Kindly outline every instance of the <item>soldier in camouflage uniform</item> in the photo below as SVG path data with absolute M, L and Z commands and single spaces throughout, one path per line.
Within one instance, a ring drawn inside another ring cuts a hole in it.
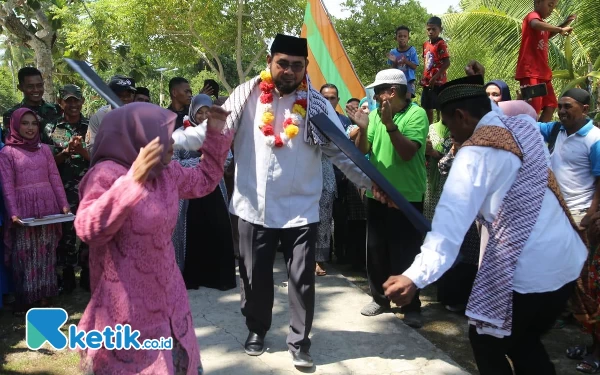
M 18 89 L 23 93 L 24 97 L 23 101 L 6 111 L 3 115 L 2 141 L 10 125 L 10 118 L 13 112 L 18 109 L 24 107 L 31 109 L 40 117 L 40 133 L 41 139 L 44 143 L 48 143 L 43 130 L 46 125 L 57 120 L 60 116 L 62 111 L 58 105 L 45 102 L 42 97 L 44 93 L 44 82 L 40 71 L 32 67 L 26 67 L 19 70 L 18 75 Z
M 59 101 L 64 113 L 58 120 L 46 126 L 45 131 L 55 158 L 57 165 L 67 196 L 71 211 L 76 214 L 79 202 L 78 188 L 80 182 L 89 168 L 89 155 L 83 139 L 88 131 L 88 120 L 80 113 L 84 100 L 81 90 L 77 85 L 65 85 L 60 91 L 60 97 Z M 62 269 L 63 290 L 70 292 L 74 287 L 74 267 L 78 262 L 80 253 L 87 253 L 87 245 L 78 240 L 74 228 L 73 221 L 63 224 L 63 235 L 57 250 L 58 259 L 57 266 Z M 81 286 L 88 290 L 87 261 L 82 261 L 82 267 Z

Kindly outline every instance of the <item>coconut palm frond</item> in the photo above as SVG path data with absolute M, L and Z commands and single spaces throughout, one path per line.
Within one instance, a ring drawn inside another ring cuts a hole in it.
M 449 41 L 449 46 L 451 57 L 451 66 L 449 70 L 450 79 L 464 75 L 464 67 L 469 60 L 477 60 L 486 66 L 487 75 L 494 78 L 508 80 L 513 79 L 520 46 L 520 27 L 521 21 L 503 12 L 482 8 L 473 11 L 444 15 L 443 19 L 445 26 L 445 36 Z
M 527 14 L 533 10 L 532 7 L 533 5 L 531 0 L 469 0 L 464 2 L 465 7 L 464 10 L 469 12 L 483 8 L 504 12 L 508 15 L 521 21 Z
M 566 91 L 567 91 L 572 88 L 581 86 L 586 85 L 588 77 L 581 77 L 576 79 L 575 79 L 566 84 L 562 89 L 561 97 Z
M 598 42 L 598 32 L 597 23 L 600 18 L 600 5 L 598 0 L 580 0 L 577 7 L 573 13 L 577 13 L 577 19 L 572 25 L 574 32 L 582 45 L 588 50 L 592 61 L 594 61 L 600 54 L 600 45 Z

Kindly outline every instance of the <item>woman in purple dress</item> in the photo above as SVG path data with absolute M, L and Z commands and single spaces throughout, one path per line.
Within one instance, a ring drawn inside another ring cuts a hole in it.
M 25 227 L 20 224 L 20 219 L 30 218 L 70 212 L 64 188 L 51 151 L 47 145 L 40 143 L 39 124 L 37 115 L 31 109 L 21 108 L 13 113 L 10 120 L 10 128 L 6 138 L 6 146 L 0 150 L 0 177 L 4 199 L 7 219 L 4 226 L 5 262 L 11 269 L 15 291 L 16 303 L 14 311 L 16 315 L 22 315 L 33 304 L 38 302 L 44 307 L 50 303 L 49 299 L 57 295 L 58 291 L 55 269 L 56 263 L 56 251 L 61 235 L 61 224 L 55 224 L 31 227 Z
M 209 116 L 206 140 L 202 148 L 204 159 L 196 168 L 183 168 L 178 162 L 171 162 L 173 146 L 171 137 L 177 117 L 175 113 L 147 103 L 133 103 L 107 113 L 97 134 L 90 169 L 80 184 L 81 201 L 75 223 L 77 235 L 90 246 L 90 265 L 91 299 L 78 326 L 79 330 L 103 330 L 105 326 L 128 325 L 140 332 L 139 340 L 173 338 L 172 350 L 82 350 L 82 368 L 95 374 L 202 374 L 202 367 L 185 285 L 177 264 L 171 237 L 176 224 L 180 199 L 191 199 L 205 196 L 216 188 L 223 175 L 223 166 L 233 136 L 220 134 L 228 113 L 219 107 L 212 107 Z

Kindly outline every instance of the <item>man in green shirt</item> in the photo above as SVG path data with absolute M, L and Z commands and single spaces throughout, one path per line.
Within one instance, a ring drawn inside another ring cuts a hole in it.
M 364 153 L 370 153 L 370 161 L 417 210 L 423 212 L 423 201 L 426 188 L 426 168 L 425 153 L 429 124 L 426 111 L 406 98 L 407 82 L 403 72 L 397 69 L 389 69 L 378 72 L 375 82 L 366 88 L 374 88 L 375 98 L 381 107 L 367 115 L 348 106 L 347 111 L 350 117 L 360 128 L 355 145 Z M 388 207 L 373 198 L 372 194 L 368 191 L 367 214 L 367 262 L 368 276 L 373 299 L 361 312 L 364 316 L 375 316 L 390 310 L 390 302 L 384 295 L 383 284 L 390 275 L 401 275 L 412 263 L 419 252 L 423 238 L 419 232 L 401 211 Z M 410 304 L 402 307 L 405 324 L 419 329 L 422 325 L 418 292 Z
M 40 136 L 42 141 L 46 140 L 43 130 L 46 125 L 60 117 L 61 111 L 60 107 L 55 104 L 48 103 L 43 100 L 44 90 L 44 83 L 42 75 L 40 71 L 33 67 L 24 67 L 18 71 L 18 89 L 22 92 L 24 97 L 22 102 L 7 110 L 3 115 L 3 140 L 10 125 L 10 118 L 13 112 L 18 109 L 24 107 L 31 109 L 40 117 Z

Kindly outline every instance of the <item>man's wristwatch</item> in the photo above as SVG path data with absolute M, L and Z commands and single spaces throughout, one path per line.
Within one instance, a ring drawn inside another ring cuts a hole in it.
M 385 130 L 389 133 L 392 133 L 399 130 L 397 126 L 394 127 L 394 128 L 390 130 L 391 129 L 387 129 Z

